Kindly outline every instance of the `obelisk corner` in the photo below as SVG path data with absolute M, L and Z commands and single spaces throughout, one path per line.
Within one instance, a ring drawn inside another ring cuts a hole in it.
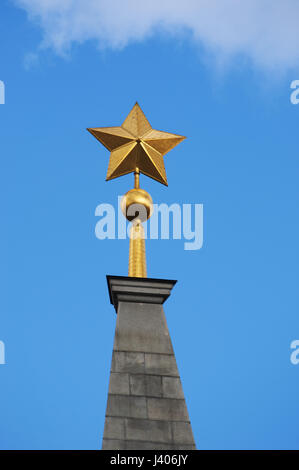
M 156 304 L 163 304 L 169 297 L 174 286 L 177 282 L 176 280 L 172 280 L 152 278 L 129 277 L 125 276 L 117 276 L 107 275 L 107 280 L 110 302 L 114 305 L 116 313 L 117 313 L 119 302 L 145 303 Z

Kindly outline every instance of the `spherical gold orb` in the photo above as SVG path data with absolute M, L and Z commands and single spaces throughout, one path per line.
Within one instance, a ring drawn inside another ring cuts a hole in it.
M 153 209 L 153 202 L 151 196 L 144 190 L 139 188 L 135 188 L 128 191 L 123 197 L 121 201 L 121 209 L 123 213 L 127 220 L 131 221 L 135 219 L 139 221 L 144 222 L 151 216 Z

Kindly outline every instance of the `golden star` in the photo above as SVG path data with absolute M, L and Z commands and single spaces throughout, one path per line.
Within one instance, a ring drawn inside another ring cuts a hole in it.
M 183 140 L 184 136 L 159 131 L 152 128 L 145 116 L 137 101 L 128 116 L 120 127 L 112 127 L 92 128 L 86 129 L 111 152 L 106 179 L 110 180 L 129 173 L 138 171 L 168 186 L 163 159 L 163 156 Z

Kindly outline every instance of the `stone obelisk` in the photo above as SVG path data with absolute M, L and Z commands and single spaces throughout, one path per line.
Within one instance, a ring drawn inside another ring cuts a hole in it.
M 88 129 L 111 153 L 108 169 L 107 180 L 132 172 L 136 175 L 134 188 L 126 193 L 121 204 L 124 215 L 131 222 L 129 268 L 129 276 L 107 276 L 110 301 L 114 306 L 117 316 L 102 448 L 104 450 L 120 450 L 167 449 L 179 450 L 196 449 L 181 382 L 163 308 L 164 303 L 170 295 L 176 281 L 171 280 L 147 278 L 143 224 L 151 215 L 153 206 L 151 196 L 139 187 L 140 172 L 166 185 L 167 185 L 163 156 L 185 137 L 152 129 L 137 102 L 122 125 L 118 127 L 92 128 Z

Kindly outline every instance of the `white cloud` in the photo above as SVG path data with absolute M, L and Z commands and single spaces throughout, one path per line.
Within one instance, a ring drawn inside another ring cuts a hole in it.
M 52 48 L 58 53 L 65 53 L 74 42 L 81 43 L 88 40 L 96 40 L 100 47 L 121 48 L 134 41 L 140 41 L 162 30 L 173 37 L 181 34 L 185 30 L 190 32 L 194 41 L 204 47 L 220 61 L 238 55 L 242 55 L 250 59 L 254 64 L 266 69 L 276 68 L 283 70 L 299 66 L 299 0 L 143 0 L 13 0 L 16 4 L 27 11 L 30 19 L 38 23 L 43 31 L 43 46 Z

